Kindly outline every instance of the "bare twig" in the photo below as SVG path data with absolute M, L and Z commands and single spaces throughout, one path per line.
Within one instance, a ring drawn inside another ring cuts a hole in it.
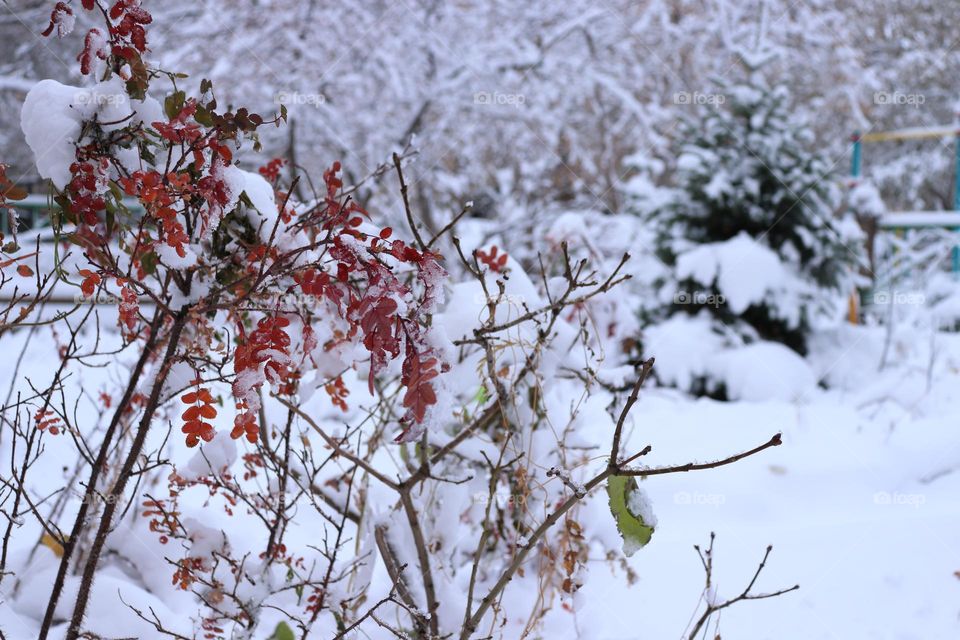
M 694 546 L 701 560 L 705 573 L 705 586 L 702 598 L 706 603 L 706 608 L 695 624 L 687 640 L 694 640 L 700 631 L 704 629 L 711 617 L 716 613 L 739 602 L 745 601 L 766 599 L 776 597 L 800 589 L 798 584 L 791 587 L 767 593 L 755 594 L 751 592 L 760 574 L 765 567 L 773 547 L 767 546 L 765 553 L 752 578 L 743 591 L 735 597 L 719 603 L 715 599 L 713 593 L 713 554 L 715 534 L 711 532 L 709 545 L 705 551 L 701 549 L 699 545 Z

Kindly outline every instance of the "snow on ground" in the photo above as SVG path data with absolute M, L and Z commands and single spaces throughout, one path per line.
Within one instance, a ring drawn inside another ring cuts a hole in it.
M 818 378 L 835 385 L 830 389 L 810 388 L 801 396 L 779 394 L 774 376 L 767 381 L 770 398 L 722 402 L 691 398 L 670 388 L 647 388 L 636 407 L 626 449 L 654 446 L 645 464 L 658 465 L 716 459 L 754 446 L 782 431 L 784 445 L 722 469 L 651 478 L 640 484 L 649 496 L 659 524 L 651 543 L 627 561 L 639 578 L 630 588 L 597 549 L 586 584 L 575 598 L 572 613 L 558 607 L 548 615 L 543 637 L 609 640 L 680 637 L 698 602 L 704 577 L 693 544 L 707 544 L 711 530 L 717 533 L 715 578 L 720 599 L 741 593 L 770 543 L 775 549 L 755 588 L 762 592 L 800 584 L 801 590 L 770 600 L 740 603 L 722 612 L 720 631 L 724 638 L 823 640 L 858 638 L 901 640 L 957 637 L 960 612 L 960 538 L 960 445 L 955 435 L 960 406 L 960 334 L 937 333 L 933 342 L 906 328 L 894 336 L 890 349 L 899 356 L 879 372 L 886 331 L 877 327 L 848 327 L 818 336 L 807 362 Z M 160 602 L 147 590 L 132 585 L 117 566 L 98 579 L 94 629 L 152 635 L 121 602 L 173 612 L 163 617 L 172 621 L 188 599 Z M 33 638 L 55 564 L 50 550 L 41 546 L 18 594 L 4 593 L 0 613 L 10 640 Z M 142 584 L 159 586 L 170 579 L 163 551 L 146 531 L 130 531 L 123 544 L 133 553 L 155 558 Z M 596 537 L 617 536 L 602 491 L 591 498 L 578 515 Z M 23 375 L 39 377 L 48 371 L 42 352 L 25 357 Z M 25 331 L 8 345 L 9 353 L 19 353 Z M 10 384 L 4 368 L 0 388 Z
M 647 479 L 642 485 L 650 496 L 660 524 L 650 544 L 630 561 L 640 580 L 625 590 L 598 561 L 579 599 L 582 604 L 575 617 L 582 637 L 609 640 L 678 637 L 692 615 L 703 585 L 703 572 L 693 544 L 707 545 L 710 530 L 717 532 L 715 573 L 720 599 L 738 595 L 748 583 L 768 544 L 775 547 L 756 590 L 772 591 L 799 583 L 801 590 L 768 601 L 738 603 L 722 613 L 720 631 L 724 638 L 829 640 L 855 638 L 900 640 L 956 637 L 960 624 L 960 581 L 954 574 L 960 567 L 960 445 L 955 434 L 960 405 L 960 336 L 939 334 L 931 387 L 913 366 L 930 356 L 927 348 L 919 349 L 914 360 L 877 372 L 883 345 L 882 329 L 850 327 L 821 339 L 810 359 L 820 374 L 848 380 L 847 388 L 821 391 L 799 401 L 738 401 L 693 400 L 664 388 L 647 392 L 636 408 L 637 423 L 629 449 L 653 444 L 647 464 L 683 462 L 691 455 L 704 462 L 760 443 L 780 430 L 784 445 L 724 469 Z M 908 334 L 895 347 L 905 353 L 916 347 Z M 603 499 L 591 503 L 595 518 L 603 518 Z

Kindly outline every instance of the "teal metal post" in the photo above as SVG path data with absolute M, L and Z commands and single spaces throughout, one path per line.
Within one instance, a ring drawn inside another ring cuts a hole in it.
M 851 183 L 855 182 L 860 176 L 861 172 L 862 154 L 862 148 L 861 135 L 859 131 L 855 131 L 851 137 L 852 144 L 851 173 L 852 178 Z M 851 322 L 857 325 L 859 317 L 859 309 L 863 307 L 864 296 L 871 290 L 868 288 L 858 288 L 851 295 L 851 308 L 857 311 L 851 311 Z M 872 235 L 869 243 L 873 243 Z

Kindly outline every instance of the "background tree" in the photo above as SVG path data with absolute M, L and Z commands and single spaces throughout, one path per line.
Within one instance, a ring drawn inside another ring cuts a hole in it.
M 677 187 L 666 191 L 665 197 L 638 201 L 655 230 L 656 253 L 667 268 L 657 283 L 659 306 L 655 305 L 650 318 L 665 318 L 679 313 L 694 316 L 709 314 L 715 334 L 725 335 L 728 344 L 765 340 L 782 343 L 802 355 L 807 351 L 807 337 L 817 323 L 838 318 L 845 295 L 852 291 L 852 268 L 860 254 L 855 223 L 839 214 L 839 197 L 830 180 L 833 167 L 813 147 L 809 128 L 793 113 L 787 87 L 767 85 L 760 68 L 768 64 L 767 54 L 755 54 L 743 84 L 721 84 L 714 93 L 705 94 L 698 118 L 687 121 L 677 152 Z

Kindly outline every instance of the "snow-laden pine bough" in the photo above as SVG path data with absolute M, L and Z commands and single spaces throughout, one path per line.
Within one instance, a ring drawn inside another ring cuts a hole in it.
M 299 176 L 285 183 L 280 159 L 252 174 L 237 167 L 238 150 L 287 113 L 266 118 L 243 109 L 222 110 L 208 81 L 189 98 L 181 76 L 148 67 L 143 58 L 150 15 L 137 0 L 84 0 L 81 7 L 104 20 L 86 36 L 80 70 L 100 80 L 86 89 L 43 80 L 27 96 L 21 121 L 40 173 L 55 186 L 54 245 L 38 244 L 29 276 L 15 242 L 4 246 L 3 269 L 17 265 L 16 291 L 34 281 L 20 316 L 5 315 L 0 337 L 19 336 L 21 354 L 55 358 L 54 374 L 42 382 L 18 375 L 3 408 L 3 442 L 13 472 L 0 488 L 6 507 L 0 574 L 8 606 L 37 622 L 37 638 L 65 632 L 66 638 L 157 634 L 176 638 L 333 637 L 521 637 L 540 626 L 549 612 L 574 609 L 592 548 L 631 553 L 648 542 L 656 522 L 636 479 L 724 466 L 780 444 L 779 434 L 749 450 L 711 462 L 647 467 L 636 463 L 651 447 L 621 453 L 635 428 L 631 413 L 654 361 L 628 366 L 613 339 L 616 321 L 602 301 L 625 279 L 626 254 L 601 276 L 564 244 L 525 265 L 494 247 L 466 249 L 455 234 L 457 218 L 429 240 L 418 227 L 406 195 L 402 155 L 393 156 L 411 240 L 399 239 L 356 202 L 334 163 L 312 201 L 292 198 Z M 47 33 L 62 35 L 73 25 L 74 5 L 58 2 Z M 607 488 L 610 517 L 593 518 L 595 488 Z M 75 291 L 76 304 L 64 309 L 43 304 L 56 291 Z M 161 104 L 148 91 L 163 81 L 172 88 Z M 4 179 L 4 195 L 18 196 Z

